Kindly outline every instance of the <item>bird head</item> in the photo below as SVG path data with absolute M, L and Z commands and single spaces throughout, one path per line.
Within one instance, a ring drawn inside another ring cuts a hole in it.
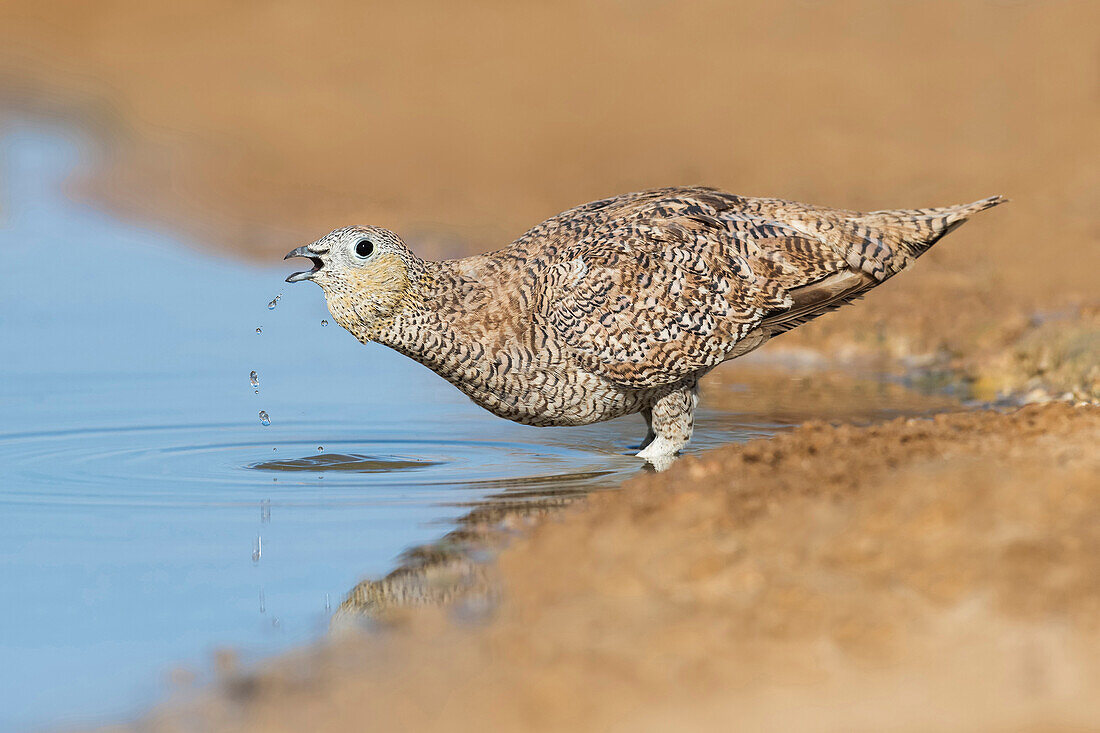
M 423 264 L 395 233 L 380 227 L 366 226 L 353 226 L 336 230 L 315 242 L 292 250 L 283 258 L 300 257 L 311 259 L 313 266 L 311 270 L 293 273 L 286 278 L 286 282 L 314 281 L 323 289 L 329 310 L 339 324 L 362 340 L 373 340 L 378 330 L 390 323 L 398 310 L 408 304 L 415 291 L 417 280 Z

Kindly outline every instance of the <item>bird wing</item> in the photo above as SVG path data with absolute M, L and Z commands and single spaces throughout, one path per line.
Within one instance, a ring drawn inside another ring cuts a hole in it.
M 625 387 L 643 388 L 675 383 L 758 346 L 767 339 L 849 302 L 901 269 L 972 211 L 960 212 L 965 208 L 858 213 L 771 199 L 744 198 L 709 188 L 674 188 L 642 192 L 585 204 L 538 225 L 516 244 L 541 241 L 546 268 L 538 310 L 549 329 L 569 346 L 586 367 Z M 971 207 L 994 205 L 987 200 Z

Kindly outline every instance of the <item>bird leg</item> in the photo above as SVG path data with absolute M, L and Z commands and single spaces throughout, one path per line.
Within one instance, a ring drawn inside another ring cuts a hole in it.
M 690 382 L 673 388 L 657 399 L 649 409 L 649 418 L 650 430 L 654 436 L 636 456 L 651 462 L 658 458 L 667 458 L 674 455 L 687 444 L 692 434 L 694 421 L 694 412 L 698 401 L 697 382 Z
M 640 450 L 647 448 L 653 441 L 656 437 L 656 433 L 654 432 L 652 420 L 652 409 L 648 407 L 641 410 L 641 414 L 646 422 L 647 429 L 647 433 L 640 446 L 638 446 Z

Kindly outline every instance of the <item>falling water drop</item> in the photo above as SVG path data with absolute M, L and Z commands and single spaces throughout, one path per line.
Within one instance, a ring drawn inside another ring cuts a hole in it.
M 258 387 L 258 377 L 257 372 L 254 370 L 250 372 L 250 382 L 251 386 L 255 388 Z
M 269 416 L 267 412 L 262 409 L 259 413 L 259 417 L 260 421 L 263 426 L 270 426 L 270 420 Z
M 281 297 L 281 293 L 273 299 L 268 303 L 267 308 L 270 310 L 274 310 L 278 302 Z
M 260 591 L 259 596 L 260 603 L 259 610 L 261 614 L 265 613 L 266 608 L 265 605 L 265 598 L 263 589 L 261 587 Z
M 265 499 L 260 502 L 260 519 L 261 523 L 266 523 L 270 522 L 271 514 L 271 509 L 270 500 Z
M 253 547 L 251 557 L 253 563 L 257 563 L 260 561 L 262 554 L 262 546 L 261 537 L 257 534 Z
M 261 327 L 256 327 L 255 332 L 257 334 L 261 334 L 262 332 L 262 331 Z
M 320 324 L 322 327 L 326 327 L 328 325 L 328 321 L 323 319 L 320 323 Z
M 324 447 L 323 445 L 319 445 L 317 449 L 319 453 L 324 451 Z

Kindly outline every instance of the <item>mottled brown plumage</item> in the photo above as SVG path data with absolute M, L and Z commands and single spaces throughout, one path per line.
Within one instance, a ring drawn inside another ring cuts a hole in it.
M 428 366 L 496 415 L 532 425 L 581 425 L 641 411 L 650 429 L 640 457 L 672 456 L 690 439 L 698 379 L 718 364 L 751 351 L 777 335 L 855 299 L 898 272 L 972 214 L 1004 201 L 1000 196 L 957 207 L 860 213 L 779 200 L 741 197 L 710 188 L 694 187 L 644 191 L 588 203 L 544 221 L 502 250 L 459 260 L 431 262 L 416 257 L 395 234 L 377 227 L 348 227 L 288 254 L 312 258 L 314 271 L 292 275 L 288 280 L 314 279 L 323 289 L 333 318 L 363 342 L 380 342 Z

